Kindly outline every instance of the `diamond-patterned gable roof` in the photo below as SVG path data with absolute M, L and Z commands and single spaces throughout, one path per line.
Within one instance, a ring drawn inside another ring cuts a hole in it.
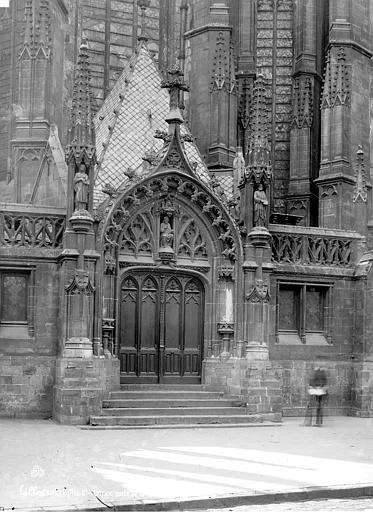
M 110 183 L 115 189 L 119 188 L 127 178 L 123 174 L 128 168 L 139 169 L 143 162 L 143 157 L 147 151 L 152 150 L 159 153 L 163 146 L 163 140 L 153 138 L 156 128 L 167 132 L 168 128 L 165 118 L 169 111 L 169 94 L 166 90 L 161 88 L 161 77 L 154 61 L 150 55 L 145 45 L 141 42 L 136 53 L 126 67 L 96 116 L 95 121 L 98 164 L 94 195 L 96 204 L 104 199 L 102 188 L 106 183 Z M 207 169 L 194 142 L 185 142 L 185 151 L 190 163 L 196 162 L 195 174 L 207 184 L 210 180 Z M 181 134 L 191 134 L 184 123 L 181 127 Z
M 116 111 L 118 113 L 123 99 L 123 95 L 128 85 L 128 80 L 132 72 L 132 68 L 137 57 L 135 53 L 130 60 L 125 66 L 123 71 L 99 110 L 96 114 L 94 121 L 96 137 L 96 150 L 98 163 L 103 158 L 106 147 L 112 132 L 108 130 L 114 126 L 116 119 Z

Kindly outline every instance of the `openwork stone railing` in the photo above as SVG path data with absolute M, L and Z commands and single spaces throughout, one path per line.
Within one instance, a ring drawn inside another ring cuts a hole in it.
M 62 247 L 62 240 L 65 227 L 65 216 L 62 212 L 56 214 L 47 209 L 40 209 L 34 208 L 28 211 L 27 206 L 24 213 L 20 212 L 20 206 L 17 205 L 18 212 L 7 205 L 0 213 L 0 246 L 18 246 L 54 248 Z
M 362 238 L 354 233 L 338 232 L 334 230 L 319 228 L 293 227 L 272 225 L 270 230 L 272 237 L 271 243 L 272 249 L 272 260 L 279 263 L 318 265 L 348 267 L 352 265 L 353 259 L 352 257 L 355 238 Z

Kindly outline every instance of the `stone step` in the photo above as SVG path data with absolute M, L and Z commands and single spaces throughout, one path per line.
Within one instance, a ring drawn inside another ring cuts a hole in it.
M 164 390 L 179 391 L 219 391 L 219 389 L 212 389 L 206 386 L 199 384 L 121 384 L 121 390 L 126 391 L 140 391 L 145 390 L 160 391 Z
M 157 391 L 147 390 L 142 391 L 114 391 L 109 394 L 109 399 L 130 399 L 134 400 L 155 399 L 153 400 L 162 399 L 213 399 L 217 399 L 223 397 L 223 392 L 197 391 L 183 391 L 161 390 Z
M 180 408 L 128 408 L 130 409 L 122 408 L 104 408 L 102 411 L 103 415 L 108 416 L 121 416 L 125 417 L 132 416 L 142 416 L 146 417 L 153 416 L 191 416 L 221 416 L 232 415 L 232 414 L 241 416 L 247 414 L 246 408 L 234 407 L 184 407 Z
M 182 429 L 221 428 L 247 428 L 270 427 L 281 427 L 282 423 L 278 420 L 265 420 L 261 423 L 258 422 L 254 423 L 242 423 L 200 424 L 191 423 L 189 424 L 178 424 L 158 425 L 156 424 L 148 425 L 87 425 L 79 426 L 80 429 L 85 430 L 137 430 L 144 429 L 148 430 L 157 429 Z
M 169 399 L 145 399 L 141 400 L 131 399 L 111 399 L 103 401 L 103 407 L 106 408 L 112 407 L 113 408 L 167 408 L 174 407 L 172 408 L 189 407 L 241 407 L 243 402 L 240 400 L 235 400 L 228 397 L 227 398 L 213 399 L 181 399 L 177 398 Z
M 159 416 L 91 416 L 90 425 L 107 426 L 122 425 L 128 426 L 149 425 L 187 425 L 192 423 L 196 425 L 203 424 L 208 424 L 212 425 L 217 424 L 231 424 L 260 423 L 264 420 L 262 415 L 236 415 L 198 415 L 183 416 L 179 415 L 171 416 L 172 415 Z

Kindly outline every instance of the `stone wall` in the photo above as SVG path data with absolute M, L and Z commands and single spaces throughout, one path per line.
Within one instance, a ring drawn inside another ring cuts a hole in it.
M 276 413 L 280 416 L 296 416 L 303 417 L 309 400 L 308 389 L 309 381 L 316 367 L 325 368 L 328 380 L 328 396 L 325 402 L 325 415 L 353 415 L 367 417 L 373 416 L 373 363 L 358 363 L 350 361 L 327 361 L 323 360 L 307 361 L 284 360 L 278 361 L 248 361 L 244 359 L 231 358 L 225 361 L 218 358 L 211 358 L 204 361 L 203 372 L 203 382 L 208 387 L 221 390 L 240 397 L 245 402 L 249 413 L 254 414 Z
M 280 421 L 281 415 L 281 406 L 282 400 L 281 393 L 282 369 L 279 364 L 268 361 L 248 361 L 244 359 L 232 358 L 225 360 L 218 358 L 209 358 L 203 362 L 203 381 L 205 385 L 211 388 L 222 390 L 229 394 L 236 395 L 242 400 L 246 407 L 248 414 L 258 414 L 262 415 L 264 420 Z
M 52 391 L 54 383 L 55 364 L 58 348 L 58 321 L 60 297 L 58 266 L 56 260 L 60 249 L 44 249 L 32 247 L 9 246 L 0 248 L 0 277 L 5 273 L 16 274 L 21 272 L 28 277 L 27 288 L 27 324 L 21 323 L 13 324 L 3 320 L 3 310 L 1 306 L 0 323 L 0 415 L 11 417 L 52 417 Z M 16 308 L 18 300 L 22 299 L 23 289 L 17 293 L 16 289 L 10 289 L 7 293 L 7 300 L 11 300 L 11 306 Z M 31 221 L 28 225 L 31 233 Z
M 325 369 L 328 380 L 328 396 L 325 405 L 325 413 L 335 415 L 344 415 L 349 414 L 351 403 L 351 384 L 353 363 L 349 362 L 329 361 L 322 360 L 318 361 L 284 361 L 277 361 L 281 365 L 283 378 L 282 383 L 282 406 L 283 416 L 304 416 L 306 407 L 309 401 L 308 389 L 309 381 L 312 376 L 314 369 L 318 366 Z
M 38 355 L 34 356 L 14 355 L 0 355 L 0 417 L 29 417 L 48 418 L 52 416 L 52 391 L 54 382 L 55 366 L 55 357 L 51 356 L 42 356 Z

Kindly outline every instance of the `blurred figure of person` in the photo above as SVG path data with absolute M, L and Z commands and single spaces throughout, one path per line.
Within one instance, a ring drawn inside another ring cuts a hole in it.
M 327 378 L 325 370 L 319 367 L 317 367 L 314 371 L 312 376 L 309 382 L 308 395 L 309 393 L 309 401 L 307 407 L 305 419 L 305 426 L 312 426 L 312 413 L 314 406 L 316 409 L 316 421 L 314 425 L 315 426 L 321 427 L 323 423 L 323 407 L 324 403 L 327 393 Z

